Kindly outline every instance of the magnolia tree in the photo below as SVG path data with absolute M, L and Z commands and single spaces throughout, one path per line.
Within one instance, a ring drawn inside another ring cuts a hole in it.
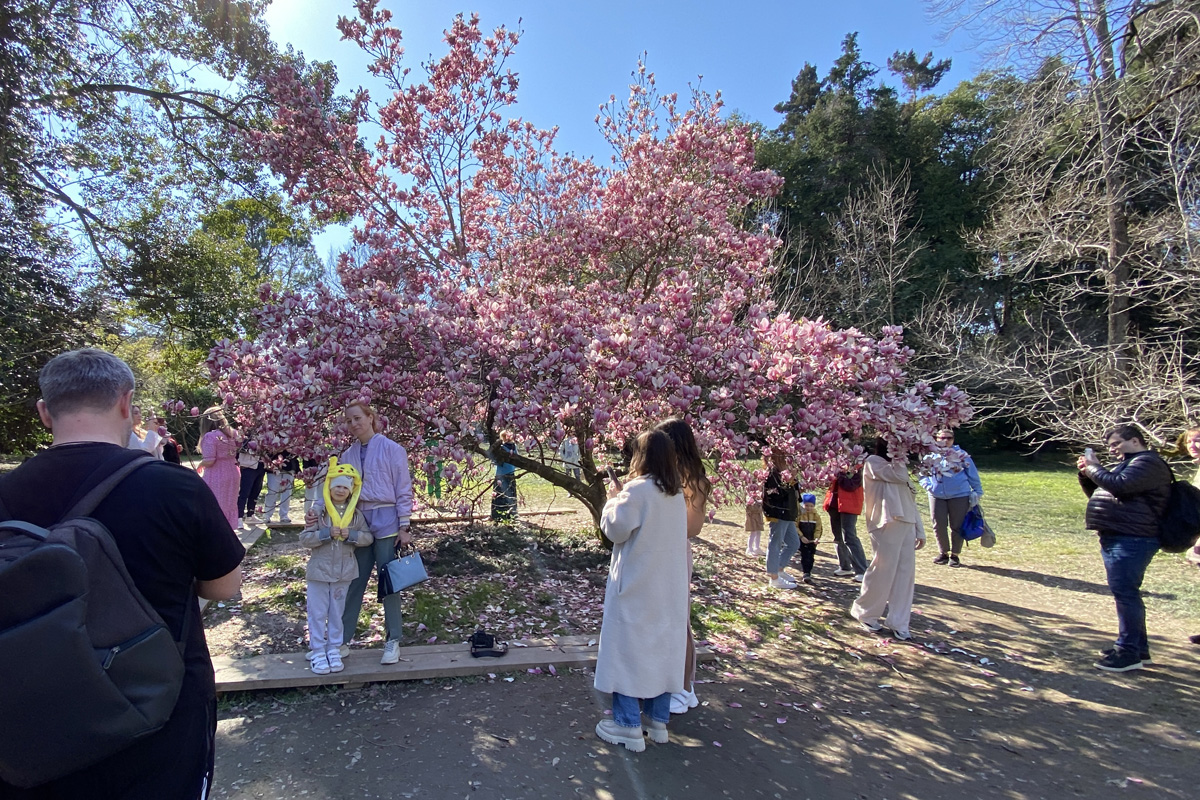
M 329 87 L 303 84 L 286 72 L 272 84 L 279 111 L 274 127 L 255 141 L 294 198 L 323 220 L 354 218 L 359 257 L 339 264 L 340 286 L 306 293 L 263 291 L 262 333 L 255 341 L 225 341 L 213 350 L 209 364 L 225 398 L 264 450 L 315 454 L 345 443 L 337 414 L 351 400 L 366 399 L 381 409 L 390 435 L 408 448 L 415 464 L 443 460 L 443 478 L 456 487 L 470 468 L 485 465 L 504 429 L 515 434 L 518 455 L 496 455 L 580 498 L 597 519 L 605 498 L 603 470 L 618 460 L 626 439 L 669 416 L 687 418 L 715 466 L 716 497 L 741 501 L 762 479 L 744 459 L 763 452 L 782 452 L 793 475 L 812 487 L 861 457 L 860 436 L 877 431 L 907 452 L 928 450 L 934 427 L 965 421 L 972 413 L 962 392 L 907 381 L 905 365 L 911 355 L 898 328 L 885 328 L 878 338 L 776 313 L 769 299 L 776 239 L 743 226 L 745 210 L 778 191 L 779 177 L 755 168 L 751 130 L 721 117 L 721 101 L 696 90 L 685 103 L 655 89 L 653 76 L 640 70 L 625 103 L 612 98 L 596 119 L 615 153 L 604 167 L 555 152 L 553 133 L 501 115 L 515 101 L 516 77 L 504 67 L 518 36 L 502 28 L 486 37 L 475 18 L 457 18 L 445 36 L 448 54 L 423 66 L 424 82 L 411 81 L 389 13 L 364 0 L 357 18 L 339 20 L 339 29 L 373 57 L 372 70 L 393 92 L 381 105 L 360 89 L 346 115 L 327 112 Z M 558 453 L 567 437 L 578 439 L 582 478 L 568 475 Z

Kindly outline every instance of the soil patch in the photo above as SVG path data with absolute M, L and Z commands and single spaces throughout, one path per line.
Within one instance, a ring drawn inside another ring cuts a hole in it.
M 724 516 L 706 527 L 696 551 L 696 626 L 724 655 L 702 673 L 701 706 L 671 721 L 671 743 L 635 755 L 597 740 L 592 730 L 609 703 L 591 690 L 591 674 L 585 670 L 517 674 L 374 686 L 363 689 L 232 696 L 221 703 L 215 798 L 355 797 L 594 798 L 800 797 L 841 798 L 1191 798 L 1200 782 L 1200 705 L 1195 701 L 1200 650 L 1185 640 L 1200 621 L 1166 616 L 1149 597 L 1152 668 L 1113 676 L 1091 668 L 1097 651 L 1114 637 L 1115 616 L 1099 562 L 1083 573 L 997 566 L 937 567 L 921 552 L 912 643 L 866 633 L 845 615 L 858 585 L 829 575 L 835 565 L 827 543 L 819 549 L 816 585 L 789 592 L 766 588 L 761 563 L 745 555 L 740 520 Z M 602 591 L 603 567 L 593 567 L 589 592 Z

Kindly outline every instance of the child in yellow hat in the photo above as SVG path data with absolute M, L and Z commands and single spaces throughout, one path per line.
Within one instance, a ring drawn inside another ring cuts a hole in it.
M 356 508 L 362 484 L 360 474 L 350 464 L 340 464 L 332 457 L 324 483 L 324 507 L 318 515 L 315 523 L 306 527 L 300 535 L 301 545 L 312 549 L 306 571 L 307 587 L 307 611 L 310 646 L 309 658 L 313 672 L 317 674 L 337 673 L 344 669 L 340 648 L 344 640 L 343 617 L 349 585 L 358 575 L 358 565 L 354 552 L 355 548 L 371 545 L 374 540 L 363 514 Z

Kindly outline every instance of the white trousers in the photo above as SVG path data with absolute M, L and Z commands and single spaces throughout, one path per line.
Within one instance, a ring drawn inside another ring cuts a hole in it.
M 311 652 L 318 652 L 339 647 L 344 643 L 343 615 L 350 581 L 338 582 L 307 581 L 307 617 Z
M 291 495 L 294 483 L 294 476 L 284 472 L 268 472 L 266 477 L 267 491 L 264 507 L 264 522 L 269 521 L 277 506 L 279 507 L 279 521 L 290 518 Z
M 897 634 L 908 635 L 914 594 L 916 525 L 912 523 L 894 521 L 878 529 L 868 529 L 873 551 L 873 558 L 865 575 L 859 596 L 852 605 L 851 615 L 861 622 L 872 625 L 882 622 Z

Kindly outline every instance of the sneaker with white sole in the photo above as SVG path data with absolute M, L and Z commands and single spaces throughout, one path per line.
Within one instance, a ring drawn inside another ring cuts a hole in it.
M 386 642 L 381 661 L 381 665 L 392 665 L 398 663 L 399 659 L 399 640 L 390 640 Z
M 329 671 L 332 673 L 338 673 L 344 670 L 344 664 L 337 648 L 331 648 L 326 653 Z
M 794 582 L 782 576 L 780 576 L 769 580 L 769 584 L 772 588 L 781 589 L 795 589 L 798 585 Z
M 1110 672 L 1124 672 L 1143 668 L 1143 662 L 1139 654 L 1132 651 L 1114 647 L 1114 651 L 1093 664 L 1098 669 Z
M 697 707 L 699 703 L 698 699 L 693 691 L 684 691 L 671 694 L 671 713 L 676 714 L 686 713 L 689 709 Z
M 326 675 L 330 673 L 330 665 L 325 651 L 318 651 L 312 654 L 311 664 L 311 668 L 314 673 L 320 675 Z
M 865 577 L 865 573 L 860 574 L 855 574 L 853 578 L 854 581 L 861 583 L 863 582 Z
M 669 742 L 669 737 L 666 723 L 657 721 L 647 716 L 643 715 L 643 732 L 648 735 L 652 742 L 659 744 L 665 744 Z
M 844 577 L 851 576 L 855 574 L 852 569 L 845 569 L 839 568 L 834 570 L 832 574 L 839 577 Z
M 597 724 L 595 732 L 600 739 L 611 744 L 621 745 L 633 752 L 643 752 L 645 748 L 645 742 L 641 726 L 627 727 L 619 725 L 614 720 L 604 719 Z

